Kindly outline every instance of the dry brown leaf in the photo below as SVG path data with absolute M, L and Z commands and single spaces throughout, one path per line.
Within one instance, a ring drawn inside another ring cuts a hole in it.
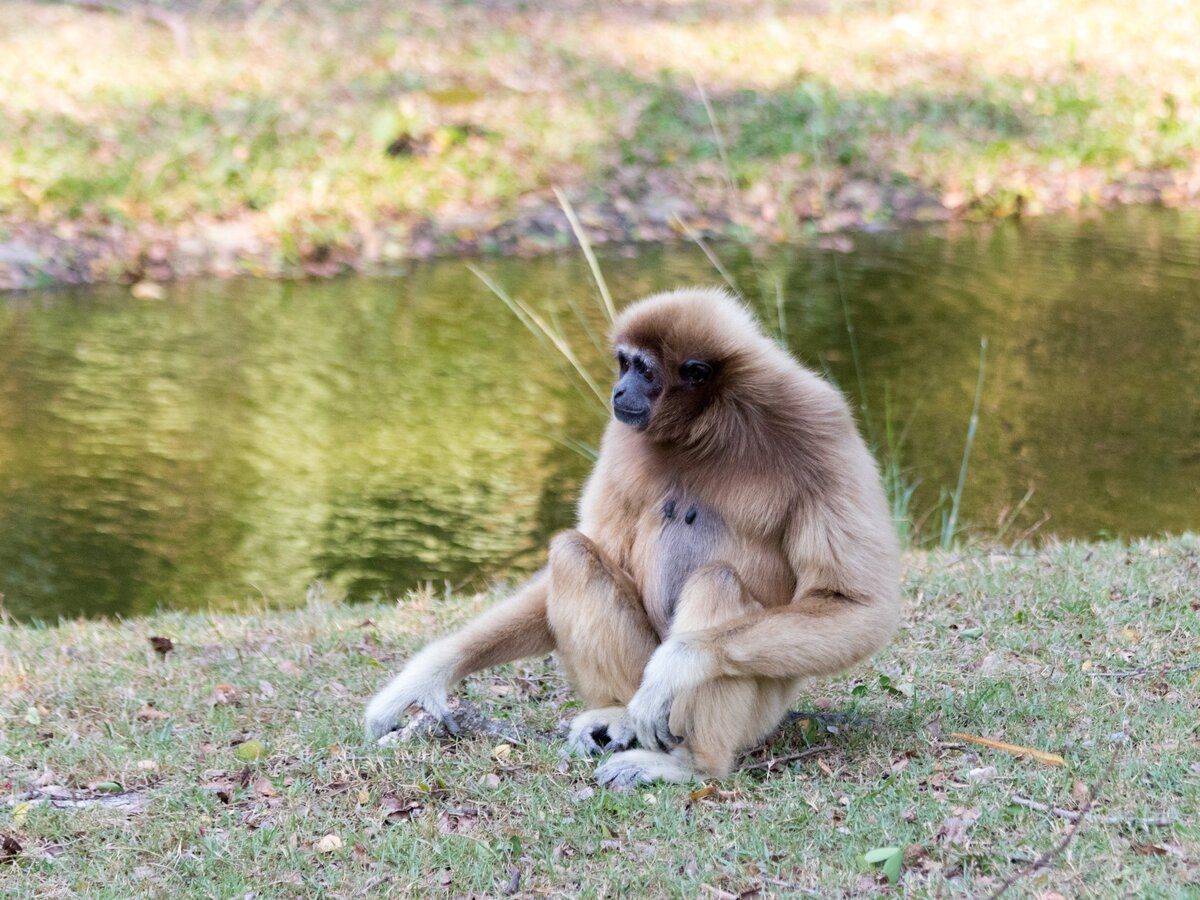
M 950 737 L 984 746 L 1019 756 L 1028 756 L 1043 764 L 1060 767 L 1066 765 L 1065 759 L 1060 755 L 1028 747 L 959 732 L 952 732 Z
M 6 834 L 0 840 L 0 861 L 10 861 L 22 853 L 22 847 L 18 841 L 10 835 Z
M 1157 845 L 1146 843 L 1132 843 L 1131 848 L 1135 854 L 1140 856 L 1167 855 L 1169 851 L 1164 847 Z
M 168 718 L 170 714 L 149 705 L 145 705 L 139 709 L 136 717 L 141 720 L 156 720 Z
M 158 655 L 164 658 L 170 651 L 174 649 L 174 643 L 170 638 L 159 636 L 150 636 L 148 639 L 153 648 Z
M 229 683 L 222 682 L 217 684 L 214 688 L 212 693 L 208 699 L 208 705 L 229 705 L 237 703 L 240 699 L 240 693 L 236 687 Z
M 324 853 L 334 852 L 343 846 L 343 842 L 340 836 L 331 833 L 324 836 L 317 842 L 314 848 L 317 852 Z

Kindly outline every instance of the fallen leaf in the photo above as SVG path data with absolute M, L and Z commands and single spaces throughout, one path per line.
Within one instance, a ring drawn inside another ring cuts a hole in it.
M 1028 756 L 1046 765 L 1055 766 L 1066 766 L 1065 759 L 1060 755 L 1024 746 L 1017 745 L 960 732 L 952 732 L 949 737 L 970 742 L 1019 756 Z
M 137 761 L 136 768 L 142 771 L 154 771 L 158 769 L 159 765 L 156 760 L 146 759 Z
M 492 753 L 493 757 L 499 760 L 504 760 L 511 754 L 513 747 L 506 743 L 502 743 L 493 748 Z
M 314 848 L 317 852 L 324 853 L 329 853 L 340 849 L 343 845 L 343 841 L 338 835 L 330 833 L 324 836 L 317 842 Z
M 169 718 L 170 714 L 149 705 L 145 705 L 137 711 L 136 717 L 141 720 L 157 720 Z
M 6 861 L 10 861 L 22 852 L 22 847 L 18 841 L 10 835 L 6 834 L 0 839 L 0 860 Z
M 966 776 L 968 781 L 977 783 L 990 780 L 998 775 L 998 771 L 995 765 L 970 769 Z
M 1168 850 L 1164 847 L 1157 845 L 1146 843 L 1132 843 L 1131 848 L 1135 854 L 1141 856 L 1168 855 Z
M 16 828 L 21 828 L 28 814 L 30 807 L 29 802 L 24 802 L 16 805 L 13 810 L 11 819 L 12 825 Z
M 170 638 L 159 636 L 150 636 L 148 640 L 156 653 L 161 657 L 165 658 L 168 653 L 174 649 L 174 643 Z
M 104 781 L 93 784 L 93 789 L 102 793 L 118 793 L 123 790 L 122 785 L 114 781 Z
M 27 710 L 24 718 L 27 723 L 34 726 L 40 725 L 42 721 L 41 716 L 36 707 L 30 706 Z
M 949 816 L 943 822 L 938 833 L 938 840 L 946 846 L 967 846 L 967 830 L 970 823 L 962 816 Z
M 207 701 L 209 705 L 229 705 L 237 703 L 240 699 L 240 693 L 234 685 L 222 682 L 216 685 Z
M 1142 634 L 1138 629 L 1131 627 L 1124 627 L 1122 631 L 1123 636 L 1132 643 L 1136 644 L 1140 644 L 1142 640 Z
M 264 797 L 273 797 L 278 795 L 278 792 L 269 778 L 265 776 L 261 776 L 254 780 L 253 785 L 255 792 Z
M 379 804 L 384 813 L 385 821 L 406 821 L 423 812 L 424 808 L 421 804 L 415 801 L 407 801 L 394 797 L 385 797 Z
M 697 801 L 716 793 L 718 789 L 713 785 L 706 785 L 706 786 L 689 794 L 689 799 L 692 801 Z
M 238 759 L 245 762 L 251 762 L 259 760 L 266 755 L 266 747 L 262 742 L 255 739 L 251 739 L 239 744 L 234 753 Z
M 368 803 L 370 799 L 370 792 L 365 789 L 360 789 L 357 795 L 357 801 L 359 805 L 364 805 Z
M 287 659 L 282 659 L 277 664 L 277 668 L 283 673 L 292 677 L 300 677 L 303 673 L 302 669 L 295 663 Z

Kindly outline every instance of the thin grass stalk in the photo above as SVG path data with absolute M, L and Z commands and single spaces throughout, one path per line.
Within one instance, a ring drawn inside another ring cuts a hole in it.
M 724 140 L 717 123 L 715 113 L 708 98 L 707 94 L 698 78 L 693 73 L 693 80 L 706 112 L 710 126 L 722 165 L 731 202 L 738 196 Z
M 775 295 L 777 319 L 778 338 L 780 343 L 787 349 L 789 342 L 785 307 L 784 303 L 782 281 L 778 276 L 775 276 L 774 282 L 775 286 Z
M 687 237 L 695 243 L 704 253 L 707 258 L 722 277 L 729 288 L 739 297 L 745 298 L 732 276 L 705 242 L 701 236 L 694 232 L 679 216 L 675 215 L 674 220 L 684 232 Z
M 607 410 L 608 402 L 607 392 L 603 391 L 590 375 L 574 353 L 569 344 L 562 335 L 549 326 L 539 315 L 526 304 L 511 297 L 483 272 L 473 265 L 468 265 L 467 269 L 473 274 L 516 315 L 519 320 L 536 336 L 549 342 L 571 366 L 580 378 L 592 392 L 603 407 Z
M 604 308 L 610 323 L 615 321 L 616 315 L 615 306 L 610 292 L 593 251 L 591 245 L 573 208 L 566 196 L 559 188 L 555 187 L 554 192 L 566 216 L 574 234 L 582 249 L 602 298 Z
M 1000 542 L 1034 495 L 1035 489 L 1032 485 L 1009 515 L 1005 518 L 997 532 L 995 540 Z
M 982 392 L 984 383 L 987 340 L 986 336 L 981 339 L 980 357 L 977 381 L 971 416 L 969 422 L 966 442 L 955 491 L 952 495 L 949 514 L 943 523 L 941 542 L 943 548 L 950 547 L 957 530 L 957 525 L 973 442 L 977 430 Z

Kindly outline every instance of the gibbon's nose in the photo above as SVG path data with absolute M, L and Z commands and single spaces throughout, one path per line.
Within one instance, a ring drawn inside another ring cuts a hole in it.
M 625 392 L 625 388 L 615 388 L 612 396 L 614 401 L 622 397 Z

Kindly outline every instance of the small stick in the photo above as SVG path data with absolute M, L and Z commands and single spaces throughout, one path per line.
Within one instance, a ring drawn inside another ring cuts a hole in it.
M 1110 815 L 1108 816 L 1092 817 L 1093 821 L 1105 824 L 1126 824 L 1147 827 L 1169 827 L 1174 823 L 1167 816 L 1146 818 L 1128 816 Z M 1041 812 L 1046 812 L 1074 822 L 1080 818 L 1080 812 L 1050 805 L 1018 794 L 1012 794 L 1011 801 L 1019 805 Z
M 1024 746 L 982 737 L 961 732 L 953 732 L 948 736 L 1019 756 L 1028 756 L 1046 765 L 1062 767 L 1066 765 L 1064 758 L 1060 755 Z
M 801 751 L 770 759 L 762 762 L 741 767 L 745 771 L 763 768 L 770 770 L 776 764 L 794 761 L 828 751 L 834 748 L 831 744 L 823 744 Z
M 1128 678 L 1141 677 L 1147 675 L 1155 675 L 1162 676 L 1183 673 L 1200 670 L 1200 664 L 1194 664 L 1179 667 L 1161 668 L 1150 666 L 1126 670 L 1106 671 L 1089 671 L 1089 674 L 1099 677 L 1122 678 Z
M 1080 829 L 1087 815 L 1096 803 L 1101 789 L 1114 768 L 1120 751 L 1119 746 L 1113 753 L 1108 763 L 1096 782 L 1089 790 L 1088 798 L 1079 811 L 1075 819 L 1060 842 L 1025 868 L 1009 876 L 994 893 L 990 895 L 989 900 L 998 900 L 1018 881 L 1053 863 L 1067 848 Z

